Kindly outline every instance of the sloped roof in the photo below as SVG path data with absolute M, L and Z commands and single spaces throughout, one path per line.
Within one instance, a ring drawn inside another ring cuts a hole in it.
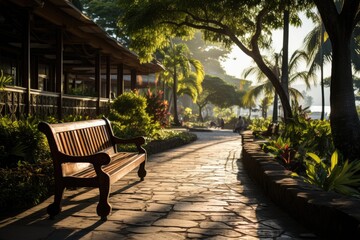
M 136 69 L 138 74 L 148 74 L 162 71 L 163 67 L 158 62 L 154 61 L 151 63 L 141 64 L 138 55 L 123 46 L 113 38 L 108 35 L 104 30 L 79 10 L 68 0 L 48 0 L 44 1 L 36 0 L 9 0 L 12 2 L 23 7 L 31 7 L 34 14 L 41 17 L 55 25 L 60 26 L 70 33 L 76 36 L 78 43 L 85 43 L 111 57 L 113 63 L 122 63 L 131 68 Z

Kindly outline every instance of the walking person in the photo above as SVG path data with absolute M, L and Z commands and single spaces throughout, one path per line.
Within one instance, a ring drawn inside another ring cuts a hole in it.
M 239 117 L 236 123 L 233 131 L 235 133 L 239 133 L 240 135 L 240 132 L 244 129 L 245 125 L 244 119 L 240 116 Z

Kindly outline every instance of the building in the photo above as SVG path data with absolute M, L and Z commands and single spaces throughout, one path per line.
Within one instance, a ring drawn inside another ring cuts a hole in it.
M 77 9 L 67 0 L 0 0 L 0 69 L 7 75 L 13 76 L 13 83 L 0 92 L 0 117 L 7 116 L 13 119 L 19 119 L 30 115 L 42 118 L 50 115 L 60 119 L 67 115 L 84 115 L 93 117 L 107 113 L 112 99 L 121 94 L 127 89 L 133 89 L 145 87 L 150 83 L 154 83 L 156 74 L 164 69 L 157 62 L 141 64 L 137 55 L 121 45 L 96 24 Z

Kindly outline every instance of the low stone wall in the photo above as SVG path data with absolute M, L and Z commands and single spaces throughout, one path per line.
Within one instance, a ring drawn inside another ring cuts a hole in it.
M 277 204 L 305 226 L 326 239 L 360 239 L 360 200 L 355 198 L 347 197 L 331 192 L 326 192 L 315 186 L 305 183 L 300 180 L 291 177 L 291 172 L 287 170 L 261 149 L 259 142 L 255 140 L 251 131 L 246 131 L 242 133 L 243 145 L 243 161 L 244 167 L 248 173 L 262 188 L 267 196 L 268 196 Z

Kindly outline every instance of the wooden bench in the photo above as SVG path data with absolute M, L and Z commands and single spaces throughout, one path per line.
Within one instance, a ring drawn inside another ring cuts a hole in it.
M 141 137 L 130 139 L 121 139 L 114 136 L 109 120 L 105 118 L 102 119 L 54 124 L 50 124 L 43 122 L 39 122 L 38 129 L 46 135 L 49 144 L 54 167 L 55 189 L 54 202 L 48 206 L 47 211 L 51 218 L 58 214 L 61 210 L 61 202 L 63 194 L 65 188 L 74 187 L 95 187 L 99 188 L 100 195 L 97 207 L 97 213 L 102 220 L 106 220 L 111 211 L 111 206 L 108 201 L 110 192 L 110 186 L 115 182 L 137 167 L 139 166 L 138 175 L 142 181 L 146 175 L 145 164 L 147 157 L 146 151 L 140 146 L 145 143 L 145 139 Z M 138 152 L 117 152 L 117 144 L 136 144 Z

